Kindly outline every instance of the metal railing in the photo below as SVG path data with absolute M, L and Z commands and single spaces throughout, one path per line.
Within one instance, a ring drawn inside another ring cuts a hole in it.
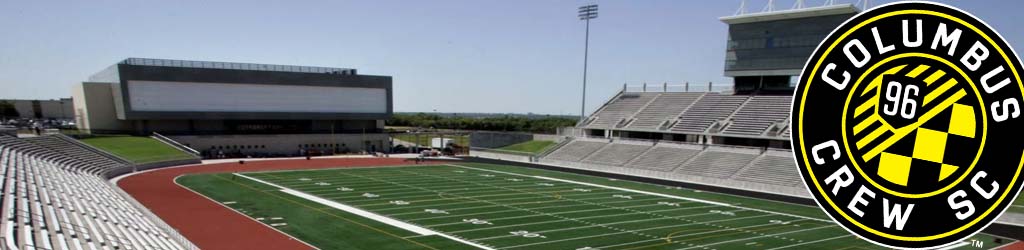
M 655 84 L 642 83 L 638 84 L 624 84 L 622 90 L 625 92 L 633 93 L 640 92 L 715 92 L 728 93 L 733 91 L 733 84 L 715 84 L 710 82 L 706 83 L 693 83 L 685 82 L 681 84 L 671 84 L 667 83 Z
M 157 140 L 167 144 L 178 149 L 182 151 L 190 154 L 194 156 L 199 157 L 200 153 L 194 149 L 191 148 L 178 142 L 164 136 L 156 132 L 153 132 L 151 137 Z
M 163 59 L 141 58 L 128 58 L 119 63 L 127 65 L 154 66 L 191 68 L 226 69 L 264 71 L 290 72 L 305 73 L 319 73 L 349 75 L 357 75 L 356 70 L 354 69 L 327 67 L 286 65 L 263 64 L 245 63 L 202 61 L 181 60 Z

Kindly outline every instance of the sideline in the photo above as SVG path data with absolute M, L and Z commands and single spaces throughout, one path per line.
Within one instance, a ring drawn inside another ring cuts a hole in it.
M 280 191 L 297 197 L 309 200 L 313 202 L 341 210 L 389 225 L 407 230 L 424 236 L 435 235 L 450 239 L 464 244 L 487 250 L 496 250 L 490 247 L 445 234 L 397 220 L 357 208 L 353 207 L 295 190 L 280 186 L 279 185 L 237 173 L 233 173 L 233 175 L 241 177 L 280 189 Z
M 173 179 L 174 184 L 180 187 L 204 198 L 211 202 L 221 206 L 244 217 L 257 223 L 263 226 L 271 229 L 288 237 L 293 240 L 300 242 L 314 249 L 321 249 L 313 245 L 300 239 L 294 237 L 278 229 L 266 224 L 238 211 L 207 196 L 184 186 L 177 182 L 177 179 L 183 176 L 178 176 Z
M 765 213 L 781 215 L 786 216 L 817 221 L 832 222 L 832 221 L 824 219 L 803 216 L 770 211 L 745 207 L 735 205 L 712 201 L 700 199 L 684 197 L 653 192 L 644 191 L 618 187 L 609 186 L 597 184 L 554 178 L 542 176 L 533 176 L 495 170 L 485 169 L 463 166 L 452 164 L 447 164 L 445 165 L 463 168 L 498 173 L 535 178 L 584 185 L 617 190 L 637 193 L 684 200 L 735 208 Z

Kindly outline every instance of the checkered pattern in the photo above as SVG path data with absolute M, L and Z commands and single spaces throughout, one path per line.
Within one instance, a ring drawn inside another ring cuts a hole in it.
M 957 103 L 951 106 L 948 127 L 941 130 L 923 127 L 917 128 L 914 138 L 913 151 L 910 156 L 894 153 L 887 150 L 881 154 L 878 170 L 878 175 L 890 182 L 903 186 L 907 186 L 912 166 L 940 166 L 938 182 L 944 180 L 957 170 L 960 166 L 946 163 L 946 152 L 950 150 L 948 143 L 951 137 L 956 136 L 968 138 L 975 138 L 976 134 L 975 116 L 974 109 L 970 106 Z

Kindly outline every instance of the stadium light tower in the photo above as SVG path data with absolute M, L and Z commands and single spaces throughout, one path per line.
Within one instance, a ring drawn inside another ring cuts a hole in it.
M 580 118 L 579 122 L 582 123 L 585 118 L 586 89 L 587 69 L 587 64 L 589 44 L 589 26 L 590 20 L 598 17 L 598 5 L 594 4 L 582 6 L 578 8 L 578 17 L 586 23 L 585 44 L 584 58 L 583 79 L 582 98 Z

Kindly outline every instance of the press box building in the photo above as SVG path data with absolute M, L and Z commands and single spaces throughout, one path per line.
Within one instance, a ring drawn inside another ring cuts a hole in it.
M 97 73 L 75 88 L 73 95 L 76 122 L 83 131 L 98 134 L 126 134 L 146 135 L 157 133 L 167 136 L 200 151 L 254 153 L 294 154 L 300 151 L 363 150 L 382 150 L 388 147 L 387 136 L 383 133 L 384 121 L 393 114 L 391 76 L 359 75 L 355 69 L 241 63 L 135 58 L 127 58 Z

